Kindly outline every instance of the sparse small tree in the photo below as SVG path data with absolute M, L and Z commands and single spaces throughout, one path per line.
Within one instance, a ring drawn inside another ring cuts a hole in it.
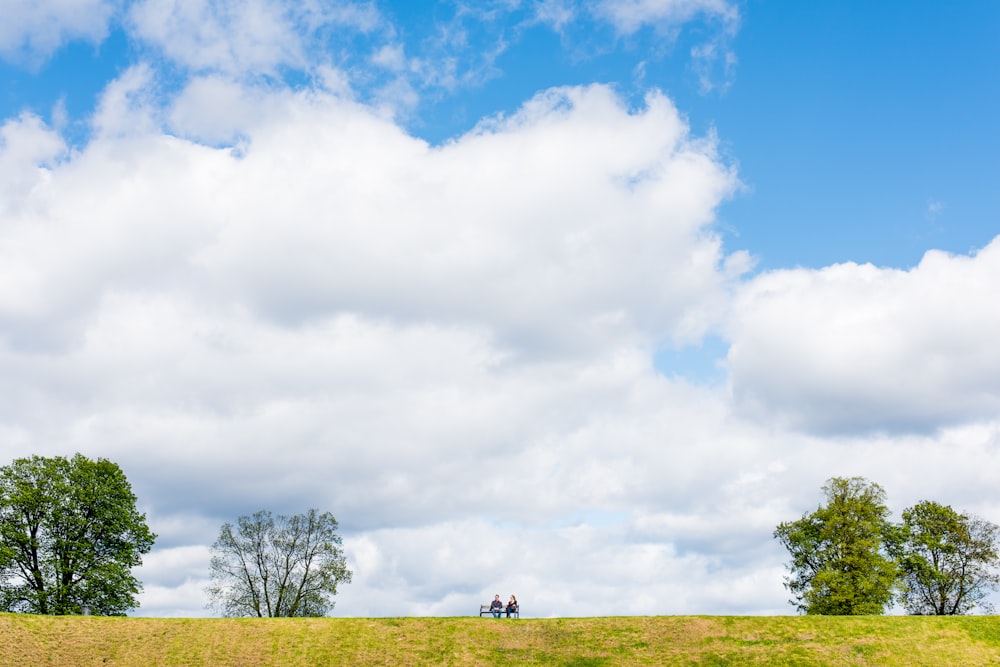
M 951 508 L 932 501 L 923 501 L 903 512 L 898 551 L 903 586 L 900 599 L 910 614 L 945 615 L 965 614 L 977 606 L 988 612 L 993 610 L 985 598 L 1000 585 L 1000 576 L 997 571 L 1000 534 L 996 524 L 955 511 Z
M 895 563 L 887 552 L 887 543 L 892 531 L 884 491 L 879 485 L 860 477 L 848 478 L 831 478 L 823 487 L 827 503 L 796 521 L 780 523 L 773 534 L 790 552 L 792 560 L 788 566 L 790 574 L 785 584 L 795 599 L 791 601 L 799 611 L 810 614 L 848 615 L 881 614 L 892 600 L 897 571 Z
M 267 510 L 239 517 L 235 525 L 227 523 L 221 527 L 219 537 L 213 545 L 210 567 L 211 584 L 205 589 L 210 599 L 209 606 L 226 616 L 279 617 L 320 617 L 333 610 L 338 584 L 350 582 L 352 574 L 346 565 L 341 538 L 337 533 L 338 523 L 331 513 L 311 509 L 303 514 L 275 517 Z
M 141 557 L 151 549 L 156 536 L 147 527 L 144 515 L 136 510 L 136 498 L 124 474 L 117 464 L 105 459 L 91 460 L 77 453 L 71 460 L 61 456 L 21 458 L 0 469 L 0 609 L 12 612 L 59 615 L 80 613 L 85 608 L 99 615 L 121 615 L 138 606 L 136 595 L 142 588 L 130 569 L 141 564 Z

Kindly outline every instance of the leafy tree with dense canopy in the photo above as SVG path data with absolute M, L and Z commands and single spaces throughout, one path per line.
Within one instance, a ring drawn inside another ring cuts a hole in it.
M 796 597 L 791 602 L 801 612 L 808 614 L 851 615 L 881 614 L 892 600 L 897 573 L 896 564 L 887 552 L 887 540 L 892 536 L 892 527 L 887 518 L 889 514 L 882 487 L 861 477 L 828 479 L 822 488 L 827 503 L 796 521 L 780 523 L 773 534 L 788 550 L 792 557 L 784 586 Z
M 219 537 L 213 545 L 210 569 L 211 584 L 205 589 L 210 599 L 209 606 L 228 616 L 281 617 L 309 617 L 322 616 L 333 609 L 337 585 L 351 582 L 352 572 L 348 570 L 341 545 L 342 539 L 337 533 L 338 523 L 331 513 L 311 509 L 304 514 L 274 517 L 268 510 L 239 517 L 235 526 L 227 522 L 221 527 Z
M 156 537 L 146 525 L 145 516 L 136 510 L 136 498 L 120 466 L 105 459 L 91 460 L 79 453 L 71 459 L 58 456 L 21 458 L 0 469 L 0 609 L 11 612 L 60 615 L 81 613 L 85 609 L 99 615 L 121 615 L 138 606 L 136 596 L 142 587 L 131 571 L 151 548 Z
M 993 610 L 986 598 L 1000 583 L 997 571 L 998 555 L 998 525 L 958 512 L 948 506 L 930 501 L 923 501 L 903 512 L 899 540 L 896 549 L 901 571 L 902 589 L 900 600 L 910 614 L 943 615 L 965 614 L 977 606 L 988 612 Z

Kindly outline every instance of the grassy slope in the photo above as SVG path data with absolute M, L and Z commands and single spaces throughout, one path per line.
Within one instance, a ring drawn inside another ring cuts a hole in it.
M 620 617 L 577 619 L 399 618 L 377 619 L 161 619 L 35 616 L 0 614 L 0 667 L 14 666 L 219 667 L 318 667 L 328 665 L 480 665 L 493 664 L 594 666 L 599 665 L 929 665 L 1000 665 L 1000 617 Z

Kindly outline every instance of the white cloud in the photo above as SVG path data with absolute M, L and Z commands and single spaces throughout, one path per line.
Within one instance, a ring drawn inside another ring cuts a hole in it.
M 18 118 L 9 120 L 0 125 L 0 209 L 0 213 L 5 217 L 23 214 L 20 208 L 39 187 L 43 187 L 51 167 L 66 153 L 66 146 L 61 137 L 36 116 L 25 113 Z
M 364 540 L 346 544 L 349 560 L 355 567 L 355 581 L 339 595 L 338 614 L 349 608 L 359 616 L 378 615 L 381 609 L 397 607 L 400 615 L 473 615 L 497 593 L 505 601 L 512 593 L 518 596 L 524 615 L 533 616 L 661 615 L 669 607 L 670 613 L 693 614 L 722 610 L 768 609 L 778 614 L 785 600 L 778 571 L 763 587 L 770 592 L 761 597 L 761 582 L 753 581 L 757 574 L 736 563 L 722 568 L 712 559 L 696 553 L 680 554 L 663 541 L 647 542 L 630 540 L 624 526 L 592 527 L 584 525 L 539 531 L 503 529 L 477 521 L 442 524 L 429 529 L 372 531 Z
M 131 28 L 139 38 L 157 47 L 174 62 L 198 72 L 220 72 L 231 75 L 274 74 L 281 66 L 309 70 L 316 65 L 316 39 L 322 41 L 325 30 L 344 27 L 354 31 L 366 32 L 376 29 L 381 19 L 372 3 L 263 0 L 140 0 L 131 7 L 129 14 Z
M 600 18 L 610 23 L 619 35 L 631 35 L 647 27 L 671 40 L 675 39 L 684 26 L 698 19 L 703 19 L 718 26 L 717 30 L 710 32 L 708 38 L 691 47 L 691 66 L 698 80 L 700 91 L 704 94 L 714 91 L 726 91 L 734 79 L 737 57 L 730 44 L 740 25 L 740 14 L 738 6 L 726 0 L 602 0 L 593 11 Z
M 471 614 L 495 593 L 518 593 L 529 616 L 641 613 L 779 613 L 786 608 L 773 525 L 811 509 L 827 476 L 861 474 L 883 484 L 895 503 L 930 497 L 997 521 L 1000 507 L 991 504 L 1000 428 L 981 412 L 939 408 L 935 415 L 970 421 L 924 434 L 825 436 L 784 430 L 774 414 L 809 427 L 830 407 L 796 370 L 830 347 L 848 357 L 880 341 L 913 338 L 881 370 L 906 381 L 884 384 L 883 406 L 959 405 L 959 398 L 934 397 L 935 385 L 989 404 L 993 354 L 983 342 L 996 333 L 985 290 L 994 280 L 996 244 L 968 259 L 931 254 L 911 273 L 844 265 L 822 271 L 769 273 L 738 285 L 749 258 L 724 252 L 712 229 L 715 208 L 739 186 L 733 170 L 716 155 L 713 138 L 694 138 L 668 98 L 653 92 L 642 108 L 630 110 L 605 86 L 555 89 L 443 146 L 429 147 L 374 110 L 331 92 L 250 89 L 214 74 L 195 80 L 162 111 L 146 102 L 155 79 L 142 67 L 127 72 L 105 92 L 89 145 L 66 154 L 58 137 L 31 116 L 4 125 L 0 162 L 11 197 L 0 222 L 0 435 L 5 459 L 36 453 L 106 456 L 122 465 L 161 540 L 142 568 L 144 615 L 203 615 L 207 551 L 221 523 L 263 508 L 286 513 L 317 507 L 337 515 L 356 577 L 338 596 L 338 615 Z M 651 352 L 660 341 L 695 342 L 727 316 L 735 408 L 725 388 L 705 387 L 656 374 Z M 841 319 L 858 313 L 875 336 L 847 339 L 810 324 L 806 344 L 794 328 L 829 311 Z M 845 395 L 873 380 L 866 366 L 851 373 L 821 369 Z M 921 364 L 931 349 L 953 364 L 927 365 L 932 382 L 919 385 L 905 359 Z M 913 385 L 918 402 L 898 392 Z
M 143 590 L 137 597 L 142 610 L 155 610 L 155 614 L 144 613 L 145 616 L 156 616 L 173 618 L 184 617 L 195 617 L 207 615 L 206 606 L 208 599 L 204 592 L 207 581 L 199 579 L 186 581 L 178 585 L 165 586 L 154 583 L 144 584 Z M 145 569 L 136 573 L 140 578 L 146 576 Z
M 630 115 L 606 88 L 554 91 L 533 101 L 517 116 L 436 150 L 399 132 L 391 124 L 347 103 L 304 104 L 295 111 L 297 131 L 271 125 L 254 133 L 244 158 L 230 161 L 228 176 L 206 187 L 228 203 L 231 218 L 197 258 L 219 289 L 229 290 L 274 320 L 293 322 L 344 309 L 381 318 L 438 319 L 488 327 L 511 346 L 580 348 L 605 335 L 641 330 L 643 336 L 670 336 L 682 321 L 694 329 L 707 327 L 713 302 L 722 285 L 716 270 L 722 260 L 717 239 L 705 230 L 717 202 L 735 187 L 732 173 L 716 162 L 711 145 L 689 139 L 673 108 L 663 97 L 651 96 L 648 110 Z
M 68 41 L 78 39 L 99 43 L 108 33 L 109 23 L 121 4 L 120 0 L 4 0 L 3 18 L 0 22 L 0 58 L 22 60 L 37 65 Z
M 946 203 L 935 199 L 928 199 L 925 217 L 930 223 L 936 223 L 943 212 L 947 207 Z
M 230 78 L 216 75 L 192 78 L 177 96 L 172 100 L 165 112 L 171 130 L 182 137 L 210 145 L 234 146 L 237 151 L 244 149 L 248 131 L 272 117 L 287 113 L 288 105 L 295 103 L 291 93 L 274 93 L 241 85 Z M 335 84 L 338 93 L 343 92 L 343 87 Z M 337 74 L 330 72 L 331 80 Z
M 620 33 L 629 34 L 636 32 L 644 26 L 650 25 L 662 30 L 672 30 L 700 15 L 717 19 L 730 26 L 738 24 L 739 14 L 738 7 L 726 0 L 601 0 L 595 10 L 596 14 L 606 17 Z
M 136 33 L 146 41 L 156 45 L 172 60 L 196 70 L 220 70 L 229 74 L 247 70 L 268 73 L 282 65 L 300 65 L 303 60 L 301 39 L 281 3 L 267 0 L 236 1 L 222 0 L 146 0 L 133 5 L 130 14 Z
M 407 66 L 407 62 L 402 45 L 397 44 L 386 44 L 377 50 L 371 59 L 373 63 L 381 67 L 395 71 L 403 71 Z
M 652 94 L 645 108 L 631 112 L 605 87 L 562 89 L 538 97 L 512 118 L 498 120 L 435 150 L 364 107 L 318 91 L 300 94 L 251 92 L 219 79 L 201 79 L 182 92 L 166 115 L 182 136 L 244 137 L 239 151 L 208 147 L 154 130 L 159 114 L 144 102 L 150 73 L 137 67 L 108 88 L 95 121 L 96 136 L 86 148 L 48 167 L 41 185 L 21 188 L 22 205 L 0 227 L 0 267 L 23 265 L 31 275 L 10 275 L 10 292 L 22 301 L 4 304 L 0 348 L 3 422 L 18 436 L 6 454 L 83 452 L 120 461 L 164 534 L 163 549 L 146 564 L 150 613 L 176 613 L 176 590 L 189 588 L 196 573 L 173 557 L 206 544 L 205 524 L 262 508 L 294 512 L 314 505 L 332 509 L 359 540 L 370 530 L 432 531 L 488 513 L 537 530 L 571 512 L 631 505 L 626 475 L 652 504 L 664 477 L 686 486 L 673 469 L 647 465 L 651 434 L 677 431 L 682 424 L 659 415 L 663 403 L 689 403 L 689 389 L 656 377 L 645 349 L 660 337 L 687 336 L 712 325 L 731 280 L 711 225 L 715 206 L 735 187 L 735 176 L 715 155 L 711 142 L 692 138 L 668 99 Z M 38 160 L 58 147 L 36 120 L 8 126 L 12 173 L 33 174 Z M 240 101 L 230 124 L 201 110 L 219 99 Z
M 727 36 L 723 35 L 711 41 L 700 44 L 691 49 L 693 68 L 698 76 L 700 92 L 704 94 L 717 90 L 725 91 L 733 81 L 737 60 L 735 53 L 728 47 Z
M 534 5 L 534 21 L 543 24 L 549 25 L 557 32 L 562 32 L 565 26 L 577 18 L 577 12 L 572 0 L 541 0 Z
M 737 300 L 730 334 L 733 343 L 727 360 L 735 397 L 741 405 L 770 419 L 777 415 L 795 428 L 838 432 L 862 430 L 922 430 L 970 420 L 991 418 L 1000 406 L 1000 353 L 994 343 L 1000 333 L 1000 315 L 992 305 L 1000 275 L 1000 242 L 999 238 L 973 256 L 955 256 L 931 250 L 913 270 L 880 269 L 870 265 L 842 264 L 819 270 L 781 270 L 762 275 L 745 286 Z
M 119 77 L 108 84 L 100 97 L 97 108 L 91 120 L 93 132 L 99 136 L 111 136 L 145 138 L 157 132 L 160 124 L 159 116 L 160 112 L 155 100 L 155 72 L 149 65 L 139 64 L 126 69 Z

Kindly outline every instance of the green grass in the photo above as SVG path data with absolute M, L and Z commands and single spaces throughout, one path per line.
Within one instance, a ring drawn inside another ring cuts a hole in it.
M 555 665 L 571 667 L 599 667 L 622 665 L 675 665 L 708 666 L 748 665 L 825 666 L 881 665 L 892 666 L 1000 666 L 1000 617 L 627 617 L 501 620 L 477 618 L 168 619 L 64 617 L 0 614 L 0 666 L 215 667 L 320 667 L 330 665 Z

